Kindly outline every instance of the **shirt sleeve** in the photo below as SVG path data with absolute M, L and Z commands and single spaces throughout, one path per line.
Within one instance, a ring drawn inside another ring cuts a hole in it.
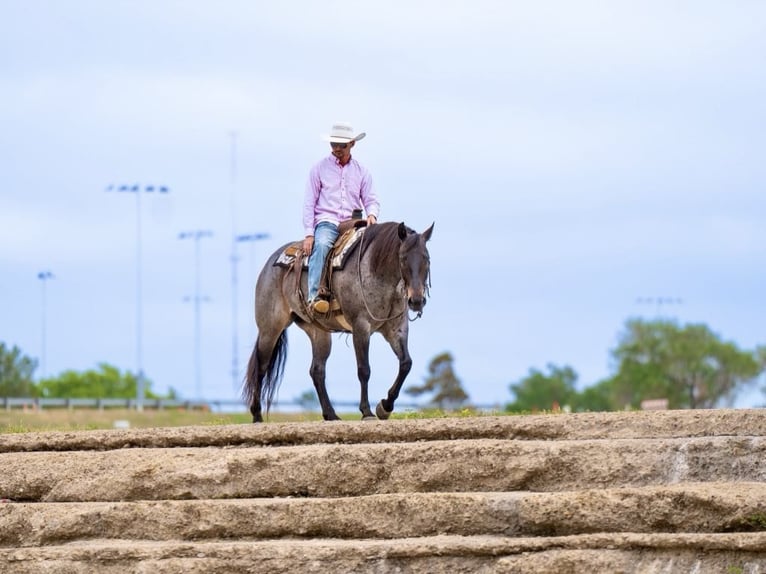
M 362 175 L 360 194 L 367 215 L 373 215 L 377 219 L 379 219 L 380 206 L 377 194 L 373 182 L 372 177 L 369 171 L 365 169 Z
M 321 183 L 318 166 L 316 166 L 310 171 L 305 190 L 303 210 L 303 224 L 305 236 L 313 235 L 315 224 L 315 210 L 321 187 Z

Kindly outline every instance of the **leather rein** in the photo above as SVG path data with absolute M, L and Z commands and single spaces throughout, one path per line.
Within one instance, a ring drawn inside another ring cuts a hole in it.
M 365 231 L 360 238 L 358 249 L 358 261 L 357 265 L 359 282 L 361 289 L 361 297 L 368 315 L 374 320 L 380 322 L 386 322 L 399 317 L 409 310 L 406 300 L 406 290 L 401 299 L 404 301 L 404 309 L 401 311 L 386 318 L 380 318 L 375 316 L 370 309 L 365 296 L 365 290 L 363 284 L 361 269 L 361 264 Z M 426 294 L 430 297 L 430 288 L 431 284 L 430 275 L 430 263 L 426 280 Z M 422 317 L 422 310 L 417 312 L 416 316 L 412 318 L 408 315 L 408 320 L 412 322 Z

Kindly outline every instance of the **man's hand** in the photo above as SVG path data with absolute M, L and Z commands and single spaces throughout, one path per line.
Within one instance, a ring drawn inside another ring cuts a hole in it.
M 367 218 L 367 226 L 370 226 L 376 223 L 378 221 L 377 220 L 376 216 L 372 215 L 368 215 Z
M 314 237 L 312 236 L 306 236 L 303 241 L 303 250 L 306 256 L 310 255 L 312 253 L 314 241 Z

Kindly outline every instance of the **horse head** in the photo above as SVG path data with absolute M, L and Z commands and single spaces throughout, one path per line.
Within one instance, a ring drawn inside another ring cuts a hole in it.
M 430 274 L 430 258 L 426 243 L 431 237 L 434 223 L 422 233 L 418 233 L 407 227 L 402 221 L 398 228 L 398 236 L 401 241 L 399 251 L 399 260 L 401 275 L 404 281 L 408 306 L 413 312 L 422 313 L 427 300 Z

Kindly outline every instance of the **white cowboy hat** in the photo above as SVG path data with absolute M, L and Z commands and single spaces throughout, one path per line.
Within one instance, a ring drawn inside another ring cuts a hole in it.
M 352 127 L 349 123 L 343 122 L 337 122 L 332 126 L 330 134 L 325 134 L 321 136 L 323 140 L 333 143 L 346 143 L 363 139 L 366 135 L 366 133 L 362 132 L 355 135 Z

